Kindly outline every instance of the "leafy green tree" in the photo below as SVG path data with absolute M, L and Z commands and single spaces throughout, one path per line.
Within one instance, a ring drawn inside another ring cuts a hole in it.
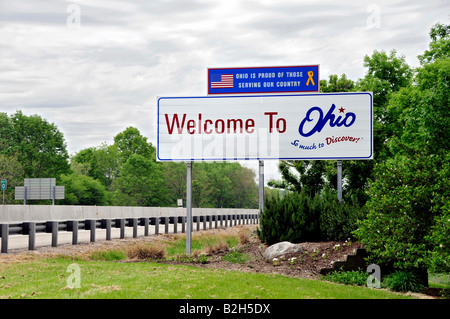
M 71 167 L 75 170 L 80 174 L 86 175 L 100 181 L 104 184 L 104 176 L 102 176 L 101 171 L 100 164 L 99 164 L 95 155 L 96 149 L 95 147 L 91 147 L 82 150 L 75 154 L 71 159 Z
M 383 161 L 392 156 L 391 150 L 387 147 L 387 141 L 394 135 L 397 125 L 398 115 L 388 111 L 388 104 L 392 95 L 405 87 L 408 87 L 412 82 L 413 71 L 406 62 L 404 55 L 398 55 L 394 49 L 388 54 L 384 51 L 379 51 L 375 50 L 371 56 L 365 55 L 363 65 L 367 70 L 364 78 L 358 80 L 355 85 L 355 91 L 368 91 L 373 92 L 373 106 L 374 114 L 373 131 L 374 141 L 373 145 L 374 153 L 374 159 L 369 161 L 343 161 L 343 175 L 346 180 L 346 184 L 345 191 L 358 197 L 360 203 L 364 204 L 368 198 L 367 194 L 367 190 L 369 186 L 369 181 L 374 178 L 373 172 L 375 163 Z
M 255 172 L 247 167 L 243 167 L 239 165 L 241 167 L 236 167 L 231 176 L 233 186 L 232 191 L 232 206 L 236 208 L 258 208 L 259 188 L 255 181 Z
M 58 181 L 58 185 L 65 186 L 65 198 L 62 200 L 58 200 L 59 204 L 72 205 L 88 205 L 107 206 L 112 204 L 112 195 L 99 181 L 88 176 L 71 173 L 73 174 L 61 175 Z
M 14 128 L 11 120 L 6 113 L 0 113 L 0 154 L 9 155 L 13 154 L 15 150 L 14 149 L 13 137 L 14 135 Z
M 128 127 L 122 132 L 118 134 L 114 137 L 114 144 L 116 145 L 123 162 L 126 162 L 131 155 L 136 154 L 143 156 L 150 159 L 155 159 L 156 150 L 150 142 L 148 142 L 146 137 L 142 136 L 137 128 L 132 127 Z
M 184 204 L 186 200 L 186 164 L 182 162 L 178 163 L 174 162 L 163 162 L 162 165 L 164 177 L 167 186 L 168 192 L 168 206 L 177 206 L 177 199 L 183 199 Z M 193 207 L 198 207 L 197 205 Z
M 330 74 L 328 81 L 326 80 L 320 80 L 320 91 L 325 93 L 336 92 L 350 92 L 354 90 L 355 86 L 355 82 L 350 79 L 348 79 L 346 75 L 342 74 L 340 78 L 336 74 L 332 74 L 331 76 Z
M 11 155 L 6 155 L 0 154 L 0 179 L 7 179 L 7 189 L 5 192 L 5 204 L 11 204 L 15 203 L 14 187 L 23 185 L 24 170 L 21 163 L 18 160 L 17 154 Z
M 1 131 L 6 135 L 1 138 L 2 147 L 0 153 L 5 154 L 17 154 L 17 158 L 23 167 L 25 177 L 55 177 L 70 171 L 70 166 L 68 160 L 68 154 L 63 135 L 53 123 L 49 123 L 38 115 L 26 116 L 21 111 L 17 111 L 14 115 L 11 116 L 7 128 Z M 5 117 L 3 114 L 0 118 L 2 122 L 6 121 Z
M 113 187 L 116 204 L 120 206 L 163 206 L 167 204 L 167 190 L 161 164 L 138 154 L 133 154 L 128 159 L 121 167 L 118 176 L 113 183 Z
M 290 160 L 288 161 L 280 161 L 279 166 L 279 170 L 282 176 L 282 181 L 269 180 L 268 184 L 269 186 L 286 190 L 300 192 L 304 189 L 305 193 L 312 197 L 317 193 L 321 191 L 327 181 L 326 177 L 327 167 L 327 163 L 324 161 L 308 161 Z
M 257 208 L 258 204 L 258 187 L 254 179 L 255 175 L 252 170 L 242 166 L 236 162 L 202 162 L 193 164 L 192 196 L 193 206 L 196 207 L 253 208 Z
M 367 204 L 368 210 L 367 219 L 363 220 L 359 228 L 355 233 L 377 261 L 384 262 L 393 262 L 396 267 L 405 269 L 440 265 L 443 269 L 448 269 L 449 250 L 435 245 L 444 243 L 437 229 L 448 232 L 450 220 L 441 216 L 448 216 L 448 206 L 450 191 L 450 155 L 448 137 L 450 132 L 449 111 L 450 89 L 448 85 L 450 74 L 450 57 L 441 54 L 437 46 L 447 46 L 450 41 L 450 36 L 447 32 L 443 37 L 432 37 L 431 49 L 440 54 L 433 56 L 427 51 L 427 59 L 422 59 L 422 66 L 417 69 L 413 84 L 391 95 L 387 109 L 397 120 L 392 136 L 386 144 L 394 156 L 376 165 L 375 170 L 376 178 L 369 189 L 370 199 Z M 436 30 L 432 28 L 431 35 L 436 34 Z M 445 27 L 439 30 L 449 30 Z
M 96 170 L 97 170 L 99 178 L 103 185 L 105 185 L 108 190 L 111 190 L 113 182 L 118 175 L 120 168 L 121 164 L 120 159 L 120 155 L 116 144 L 110 145 L 103 143 L 101 146 L 96 148 L 94 152 L 95 163 L 97 164 Z
M 202 163 L 208 178 L 205 194 L 208 199 L 213 206 L 218 208 L 227 207 L 226 203 L 229 201 L 230 193 L 229 191 L 232 187 L 232 181 L 230 177 L 230 173 L 233 168 L 231 164 L 223 165 L 225 163 L 214 162 L 209 163 Z

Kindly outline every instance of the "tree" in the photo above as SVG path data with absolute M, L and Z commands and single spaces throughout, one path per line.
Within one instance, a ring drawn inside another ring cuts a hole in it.
M 320 80 L 320 91 L 325 93 L 336 92 L 349 92 L 353 91 L 355 86 L 355 82 L 350 79 L 347 79 L 347 76 L 343 73 L 340 78 L 335 74 L 333 74 L 329 76 L 329 80 Z
M 61 175 L 59 179 L 59 184 L 65 187 L 65 199 L 59 201 L 60 203 L 68 205 L 88 205 L 107 206 L 112 204 L 112 194 L 106 190 L 105 186 L 98 181 L 88 176 L 71 173 L 73 174 Z
M 118 134 L 114 137 L 114 143 L 117 147 L 120 154 L 123 162 L 126 162 L 131 155 L 136 154 L 143 156 L 150 159 L 150 158 L 155 159 L 156 150 L 150 142 L 147 142 L 147 138 L 141 135 L 139 129 L 132 127 L 128 127 L 122 132 Z
M 70 167 L 68 160 L 68 154 L 63 135 L 53 123 L 49 123 L 44 119 L 37 115 L 25 116 L 21 111 L 17 111 L 10 119 L 13 130 L 11 138 L 8 138 L 10 144 L 10 148 L 9 152 L 17 153 L 18 160 L 23 166 L 25 173 L 25 177 L 55 177 L 65 173 L 69 173 Z
M 240 208 L 257 208 L 258 204 L 259 188 L 255 181 L 255 172 L 247 167 L 237 167 L 233 172 L 231 178 L 233 186 L 232 191 L 232 203 L 233 207 Z
M 18 160 L 17 154 L 11 155 L 6 155 L 0 154 L 0 179 L 6 179 L 8 187 L 5 193 L 5 203 L 9 204 L 14 203 L 14 192 L 9 190 L 13 190 L 15 186 L 23 185 L 24 170 L 21 163 Z
M 165 184 L 164 177 L 161 164 L 138 154 L 133 154 L 128 159 L 121 167 L 118 177 L 113 181 L 113 187 L 116 204 L 122 206 L 164 206 L 167 202 L 167 188 Z
M 121 164 L 120 157 L 116 144 L 108 145 L 104 143 L 97 147 L 93 147 L 81 150 L 76 154 L 72 158 L 71 164 L 74 169 L 78 169 L 79 173 L 89 176 L 99 181 L 109 190 L 111 190 L 112 184 L 117 175 Z
M 14 151 L 13 137 L 14 135 L 14 128 L 11 120 L 6 113 L 0 113 L 0 154 L 9 155 L 10 155 L 15 152 Z
M 276 188 L 285 189 L 291 191 L 300 192 L 303 190 L 311 197 L 322 190 L 326 182 L 326 167 L 327 163 L 324 161 L 310 161 L 291 160 L 287 161 L 280 161 L 279 166 L 279 170 L 282 176 L 282 181 L 269 180 L 268 185 Z
M 448 263 L 450 250 L 439 246 L 445 243 L 437 229 L 448 233 L 450 220 L 441 216 L 448 216 L 450 188 L 450 155 L 448 138 L 450 131 L 449 113 L 450 89 L 448 85 L 450 76 L 450 58 L 446 55 L 442 55 L 437 46 L 448 46 L 450 39 L 449 33 L 433 38 L 437 31 L 433 28 L 430 33 L 433 41 L 429 46 L 438 54 L 433 56 L 427 51 L 420 67 L 416 71 L 413 84 L 391 95 L 387 109 L 397 120 L 391 137 L 386 144 L 393 156 L 385 161 L 377 163 L 375 170 L 375 179 L 369 191 L 371 197 L 367 204 L 368 210 L 367 219 L 363 220 L 355 234 L 372 254 L 373 258 L 381 262 L 393 262 L 396 267 L 405 269 L 417 267 L 438 266 L 447 271 L 450 267 Z M 440 28 L 438 30 L 449 30 L 448 26 Z

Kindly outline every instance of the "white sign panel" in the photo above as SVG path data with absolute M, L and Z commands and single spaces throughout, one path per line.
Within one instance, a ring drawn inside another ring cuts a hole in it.
M 328 160 L 373 159 L 373 100 L 372 93 L 366 92 L 356 93 L 332 93 L 310 94 L 242 96 L 165 97 L 158 97 L 157 102 L 157 160 L 162 161 L 230 160 L 257 160 L 280 159 Z

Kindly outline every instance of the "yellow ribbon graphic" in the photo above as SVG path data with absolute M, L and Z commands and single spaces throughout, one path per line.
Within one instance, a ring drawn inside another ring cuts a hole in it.
M 315 86 L 315 83 L 313 79 L 314 73 L 313 71 L 309 71 L 308 74 L 309 77 L 306 84 L 308 87 L 311 80 L 313 86 Z

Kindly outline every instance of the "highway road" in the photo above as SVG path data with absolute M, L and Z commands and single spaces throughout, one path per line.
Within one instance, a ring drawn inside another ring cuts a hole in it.
M 8 253 L 12 253 L 15 250 L 21 250 L 25 249 L 28 250 L 28 235 L 10 235 L 8 242 Z M 51 246 L 52 240 L 52 233 L 36 233 L 35 242 L 35 248 Z M 59 231 L 57 241 L 58 246 L 62 244 L 72 244 L 72 231 Z M 78 243 L 89 243 L 91 235 L 89 230 L 80 230 L 78 232 Z M 106 229 L 102 229 L 98 228 L 95 233 L 95 241 L 97 242 L 106 240 Z M 113 228 L 111 230 L 111 239 L 120 238 L 120 228 Z M 125 238 L 133 238 L 133 227 L 125 227 Z M 144 227 L 138 226 L 137 229 L 137 237 L 144 237 Z M 149 226 L 149 234 L 151 235 L 155 234 L 155 226 Z M 165 232 L 165 226 L 160 224 L 159 229 L 160 234 Z M 173 225 L 169 225 L 168 233 L 173 233 Z M 181 233 L 180 224 L 178 227 L 178 233 Z

